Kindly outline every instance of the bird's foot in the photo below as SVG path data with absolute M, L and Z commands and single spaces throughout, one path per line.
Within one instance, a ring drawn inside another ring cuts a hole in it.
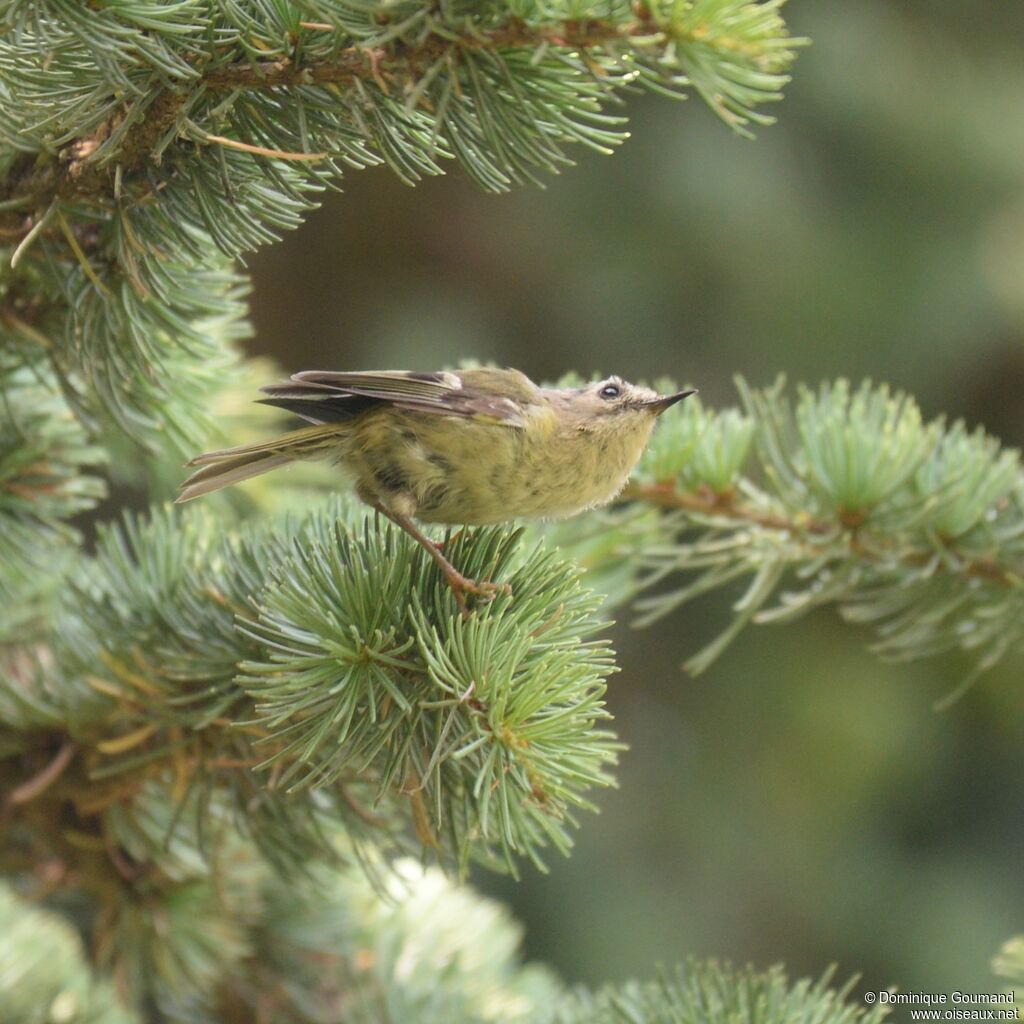
M 449 564 L 444 571 L 446 580 L 452 592 L 463 618 L 468 618 L 471 612 L 466 596 L 467 594 L 479 599 L 484 603 L 488 603 L 496 598 L 499 594 L 512 595 L 512 587 L 506 583 L 496 583 L 489 581 L 476 581 L 465 576 Z

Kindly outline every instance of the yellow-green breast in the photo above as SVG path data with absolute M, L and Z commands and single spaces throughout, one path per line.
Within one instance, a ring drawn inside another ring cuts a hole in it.
M 526 406 L 523 426 L 391 409 L 369 412 L 360 419 L 345 461 L 352 467 L 362 488 L 377 494 L 386 505 L 390 496 L 412 496 L 415 517 L 427 523 L 482 525 L 520 518 L 560 518 L 611 500 L 622 487 L 650 437 L 654 418 L 639 414 L 615 424 L 615 428 L 583 433 L 571 423 L 562 423 L 549 405 Z

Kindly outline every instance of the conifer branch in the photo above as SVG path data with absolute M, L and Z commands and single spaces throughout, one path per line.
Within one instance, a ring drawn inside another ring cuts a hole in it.
M 597 992 L 582 991 L 565 1000 L 546 1020 L 549 1024 L 631 1024 L 636 1021 L 702 1024 L 710 1020 L 734 1021 L 746 1024 L 780 1024 L 791 1021 L 819 1021 L 829 1024 L 881 1024 L 887 1013 L 885 1006 L 867 1006 L 850 998 L 856 978 L 837 989 L 829 988 L 834 972 L 830 970 L 817 981 L 805 979 L 790 987 L 783 971 L 777 967 L 762 973 L 750 967 L 740 970 L 725 964 L 692 962 L 647 984 L 629 983 L 623 986 L 608 986 Z
M 549 50 L 595 52 L 595 57 L 645 58 L 649 52 L 660 63 L 671 64 L 665 47 L 698 48 L 723 60 L 742 60 L 764 76 L 764 85 L 793 59 L 789 49 L 802 43 L 774 33 L 752 41 L 715 28 L 715 12 L 694 10 L 679 18 L 665 6 L 637 3 L 632 17 L 567 19 L 530 25 L 514 14 L 494 28 L 469 20 L 454 29 L 428 19 L 411 42 L 399 34 L 382 45 L 347 45 L 323 58 L 303 59 L 297 43 L 308 29 L 300 22 L 294 38 L 295 54 L 272 60 L 247 59 L 219 64 L 212 53 L 197 61 L 186 60 L 179 76 L 183 84 L 158 90 L 147 101 L 143 117 L 125 132 L 115 153 L 96 159 L 112 135 L 121 130 L 124 114 L 120 111 L 72 144 L 59 161 L 40 162 L 26 155 L 0 183 L 0 211 L 6 203 L 18 208 L 44 205 L 54 200 L 106 199 L 116 174 L 140 172 L 151 158 L 154 147 L 171 131 L 197 91 L 226 92 L 330 85 L 348 87 L 359 81 L 374 85 L 387 96 L 393 88 L 399 96 L 412 97 L 429 111 L 434 107 L 426 92 L 417 88 L 422 78 L 442 65 L 452 70 L 473 53 L 525 50 L 534 54 Z M 745 120 L 724 106 L 722 96 L 705 97 L 737 127 Z M 349 34 L 325 22 L 311 31 L 346 40 Z M 751 3 L 730 6 L 768 14 L 779 4 Z M 687 82 L 670 74 L 663 76 L 665 89 L 675 89 Z M 622 86 L 640 75 L 636 72 L 624 78 L 608 76 L 609 87 Z M 781 22 L 770 25 L 777 34 Z
M 960 423 L 924 422 L 912 399 L 866 383 L 854 391 L 843 380 L 814 392 L 802 387 L 795 401 L 788 400 L 781 384 L 758 392 L 739 382 L 745 410 L 706 411 L 696 399 L 665 422 L 622 499 L 662 510 L 657 524 L 638 530 L 630 561 L 646 568 L 633 588 L 658 592 L 638 599 L 642 625 L 654 621 L 685 602 L 745 579 L 749 585 L 736 604 L 736 617 L 725 634 L 686 663 L 692 671 L 704 671 L 746 623 L 787 622 L 823 604 L 836 604 L 848 620 L 870 624 L 876 631 L 875 651 L 901 661 L 959 648 L 974 653 L 979 672 L 1024 643 L 1024 481 L 1018 453 Z M 679 573 L 684 583 L 665 587 Z
M 526 855 L 539 864 L 543 846 L 567 850 L 576 809 L 589 807 L 585 789 L 607 784 L 617 745 L 602 728 L 604 679 L 614 667 L 605 643 L 594 640 L 596 599 L 582 590 L 569 567 L 537 552 L 517 554 L 514 535 L 493 531 L 452 541 L 453 558 L 482 577 L 507 577 L 516 591 L 462 619 L 435 568 L 403 533 L 355 515 L 356 534 L 335 515 L 321 513 L 278 532 L 219 537 L 208 518 L 158 519 L 111 533 L 98 557 L 65 582 L 66 598 L 56 613 L 53 642 L 33 660 L 14 649 L 1 664 L 0 707 L 11 747 L 22 750 L 33 801 L 14 800 L 11 809 L 43 822 L 71 804 L 82 822 L 145 863 L 168 837 L 153 835 L 153 846 L 130 841 L 109 815 L 129 824 L 147 801 L 162 798 L 173 811 L 202 781 L 254 839 L 285 861 L 318 848 L 319 818 L 347 823 L 353 837 L 373 833 L 378 844 L 394 844 L 405 820 L 409 835 L 466 866 L 471 858 L 515 869 L 515 857 Z M 77 736 L 73 749 L 59 738 L 61 728 Z
M 58 393 L 52 376 L 21 365 L 0 347 L 0 521 L 0 645 L 16 640 L 24 644 L 46 630 L 50 604 L 61 584 L 63 570 L 69 567 L 77 552 L 78 532 L 67 525 L 68 518 L 93 507 L 106 491 L 96 471 L 106 460 L 106 452 L 91 442 Z
M 703 486 L 695 492 L 680 493 L 667 484 L 630 484 L 622 491 L 621 500 L 647 503 L 662 509 L 684 511 L 695 518 L 724 520 L 738 525 L 749 524 L 758 528 L 805 538 L 805 559 L 812 560 L 828 553 L 832 548 L 837 527 L 845 526 L 849 531 L 846 536 L 851 555 L 869 562 L 885 560 L 893 552 L 862 541 L 857 524 L 814 519 L 797 516 L 790 518 L 737 502 L 732 493 L 718 494 Z M 978 578 L 1008 586 L 1020 586 L 1024 575 L 1024 566 L 1003 566 L 990 558 L 966 556 L 959 553 L 953 540 L 944 543 L 948 557 L 936 571 Z M 900 550 L 897 556 L 910 568 L 918 568 L 930 561 L 931 552 Z
M 833 975 L 791 982 L 779 967 L 765 971 L 692 961 L 649 982 L 569 990 L 547 967 L 521 961 L 521 929 L 501 906 L 410 860 L 400 861 L 375 890 L 360 872 L 313 864 L 307 886 L 273 875 L 236 847 L 218 862 L 216 885 L 187 876 L 165 884 L 162 901 L 123 906 L 99 925 L 100 934 L 118 939 L 104 952 L 121 993 L 138 1011 L 120 1005 L 113 985 L 95 976 L 78 933 L 54 913 L 40 909 L 0 887 L 0 961 L 19 984 L 0 989 L 0 1008 L 5 1024 L 36 1024 L 39 1007 L 53 1008 L 50 1019 L 106 1024 L 137 1024 L 155 1017 L 237 1024 L 286 1020 L 295 1024 L 336 1024 L 341 1019 L 363 1021 L 395 1020 L 407 1024 L 631 1024 L 636 1021 L 706 1024 L 720 1019 L 741 1024 L 881 1024 L 885 1009 L 865 1006 L 853 996 L 853 981 L 834 986 Z

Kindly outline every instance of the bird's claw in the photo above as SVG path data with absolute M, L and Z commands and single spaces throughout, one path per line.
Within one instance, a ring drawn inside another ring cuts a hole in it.
M 456 573 L 447 574 L 447 581 L 463 617 L 468 618 L 471 612 L 466 600 L 467 593 L 479 599 L 484 603 L 488 603 L 496 598 L 499 594 L 512 595 L 512 587 L 506 583 L 496 583 L 489 581 L 477 581 Z

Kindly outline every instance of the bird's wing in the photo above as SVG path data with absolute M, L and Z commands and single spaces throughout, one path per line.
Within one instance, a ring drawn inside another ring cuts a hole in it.
M 440 400 L 450 393 L 462 389 L 462 380 L 457 374 L 450 372 L 380 371 L 361 372 L 305 371 L 292 375 L 288 384 L 328 389 L 332 391 L 377 398 L 384 400 L 406 399 L 431 401 Z
M 488 388 L 477 386 L 453 372 L 443 371 L 433 373 L 398 371 L 354 372 L 304 371 L 293 375 L 286 383 L 262 387 L 261 391 L 270 396 L 264 403 L 287 409 L 314 423 L 342 421 L 382 403 L 406 410 L 491 421 L 509 426 L 524 426 L 522 403 Z

